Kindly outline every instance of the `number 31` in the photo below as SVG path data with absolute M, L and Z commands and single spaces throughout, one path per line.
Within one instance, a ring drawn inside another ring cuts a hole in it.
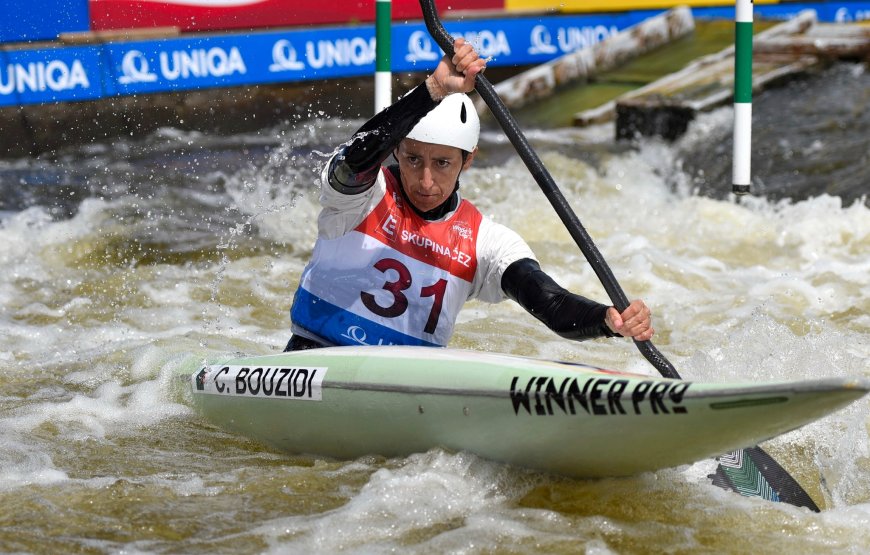
M 393 303 L 386 307 L 380 306 L 373 295 L 367 292 L 361 292 L 360 296 L 363 303 L 371 312 L 385 318 L 394 318 L 403 314 L 408 309 L 409 301 L 403 291 L 409 289 L 412 283 L 412 278 L 410 272 L 406 266 L 397 260 L 390 258 L 386 258 L 377 262 L 373 267 L 384 273 L 391 269 L 398 273 L 398 279 L 394 281 L 386 281 L 382 288 L 393 295 Z M 435 284 L 423 287 L 420 293 L 421 297 L 434 297 L 434 301 L 427 321 L 423 331 L 430 334 L 435 332 L 442 307 L 444 295 L 446 291 L 447 281 L 441 277 Z

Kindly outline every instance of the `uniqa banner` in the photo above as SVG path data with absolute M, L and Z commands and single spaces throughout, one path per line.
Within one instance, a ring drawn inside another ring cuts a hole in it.
M 0 106 L 88 100 L 110 96 L 352 77 L 375 74 L 375 31 L 372 25 L 360 26 L 192 36 L 145 41 L 108 43 L 89 46 L 0 50 Z M 446 22 L 449 34 L 469 40 L 492 66 L 530 65 L 543 63 L 559 56 L 590 46 L 652 16 L 656 12 L 626 12 L 618 14 L 533 17 Z M 398 72 L 426 72 L 435 67 L 442 53 L 421 23 L 392 25 L 392 70 Z M 865 18 L 867 5 L 860 3 L 831 3 L 815 4 L 821 21 L 848 21 Z M 766 5 L 755 8 L 767 16 L 787 18 L 794 15 L 794 8 L 780 5 Z
M 100 62 L 100 49 L 93 47 L 71 47 L 31 50 L 14 50 L 0 51 L 0 106 L 41 103 L 60 101 L 72 101 L 96 99 L 104 95 L 102 80 L 104 65 Z
M 107 59 L 111 61 L 110 75 L 106 82 L 112 85 L 111 94 L 132 94 L 184 89 L 338 78 L 373 74 L 375 59 L 375 36 L 373 27 L 358 27 L 263 33 L 259 34 L 140 42 L 105 45 Z M 471 42 L 494 65 L 518 65 L 542 62 L 600 41 L 635 22 L 636 17 L 625 16 L 595 22 L 543 19 L 477 21 L 448 25 L 448 31 Z M 392 46 L 393 71 L 424 71 L 433 69 L 443 54 L 421 24 L 396 26 L 393 31 Z

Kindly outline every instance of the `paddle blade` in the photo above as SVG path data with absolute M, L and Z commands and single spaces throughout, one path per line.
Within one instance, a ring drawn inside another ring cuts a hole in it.
M 808 508 L 816 512 L 820 512 L 819 508 L 793 477 L 758 446 L 737 451 L 718 457 L 719 464 L 715 474 L 710 475 L 713 484 L 722 488 L 736 492 L 748 497 L 760 497 L 770 501 L 787 503 Z

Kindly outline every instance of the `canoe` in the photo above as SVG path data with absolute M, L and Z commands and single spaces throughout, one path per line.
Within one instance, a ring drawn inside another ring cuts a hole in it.
M 605 370 L 585 365 L 454 349 L 386 346 L 329 348 L 236 359 L 204 367 L 190 376 L 193 403 L 201 414 L 217 426 L 292 453 L 351 459 L 366 455 L 405 456 L 435 448 L 471 452 L 488 459 L 562 475 L 585 478 L 629 475 L 687 464 L 755 444 L 807 424 L 849 404 L 870 391 L 868 380 L 836 378 L 808 381 L 753 383 L 700 383 Z

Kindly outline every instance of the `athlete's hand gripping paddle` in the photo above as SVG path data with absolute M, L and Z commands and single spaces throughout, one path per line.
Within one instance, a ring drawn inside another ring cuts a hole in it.
M 484 75 L 477 74 L 475 88 L 488 107 L 595 272 L 616 309 L 621 313 L 629 306 L 629 301 L 600 252 L 520 129 L 492 85 Z M 791 476 L 759 447 L 752 447 L 720 457 L 720 464 L 713 478 L 713 483 L 726 489 L 730 489 L 747 496 L 758 496 L 769 500 L 786 502 L 820 511 L 810 497 Z M 435 41 L 448 56 L 453 56 L 453 40 L 440 22 L 434 0 L 419 0 L 428 31 Z M 681 379 L 679 374 L 673 366 L 650 341 L 635 341 L 635 345 L 648 361 L 666 378 Z

